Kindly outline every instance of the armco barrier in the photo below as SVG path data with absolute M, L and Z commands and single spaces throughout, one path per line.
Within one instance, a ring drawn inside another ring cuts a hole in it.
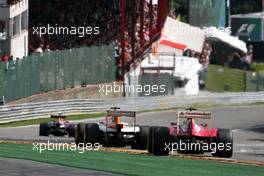
M 8 105 L 0 106 L 0 123 L 25 119 L 30 119 L 42 117 L 47 117 L 51 114 L 61 112 L 65 114 L 82 113 L 98 112 L 98 111 L 102 112 L 111 107 L 116 106 L 126 110 L 134 110 L 139 111 L 148 110 L 163 109 L 179 107 L 187 107 L 191 105 L 197 104 L 201 105 L 206 104 L 214 104 L 216 105 L 221 104 L 225 105 L 240 104 L 249 104 L 253 103 L 260 102 L 264 103 L 264 92 L 250 93 L 216 93 L 202 92 L 198 95 L 194 96 L 187 96 L 182 93 L 178 93 L 173 96 L 140 97 L 132 98 L 125 98 L 102 100 L 77 100 L 70 100 L 54 101 L 34 103 L 20 104 Z

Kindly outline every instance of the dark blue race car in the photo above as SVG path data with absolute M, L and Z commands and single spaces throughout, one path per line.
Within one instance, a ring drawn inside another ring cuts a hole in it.
M 71 124 L 70 122 L 65 120 L 66 118 L 66 116 L 60 113 L 56 115 L 51 115 L 51 121 L 50 121 L 47 123 L 41 123 L 39 127 L 39 135 L 42 136 L 47 136 L 51 135 L 56 136 L 62 136 L 69 135 L 69 137 L 75 137 L 76 124 Z

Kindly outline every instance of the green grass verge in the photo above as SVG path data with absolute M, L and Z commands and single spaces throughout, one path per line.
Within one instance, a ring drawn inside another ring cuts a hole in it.
M 174 175 L 183 176 L 203 176 L 207 175 L 220 176 L 261 176 L 264 172 L 264 167 L 222 163 L 214 161 L 196 160 L 178 158 L 168 157 L 161 157 L 145 155 L 135 155 L 124 153 L 115 153 L 96 151 L 87 151 L 81 154 L 76 151 L 46 151 L 41 154 L 37 151 L 33 151 L 33 145 L 11 144 L 2 144 L 0 146 L 0 157 L 23 159 L 54 164 L 78 168 L 101 171 L 116 173 L 123 175 L 146 176 Z
M 5 123 L 0 124 L 0 127 L 14 127 L 30 125 L 38 124 L 43 123 L 50 121 L 50 118 L 36 118 L 38 119 L 33 119 L 17 121 Z M 96 118 L 105 116 L 105 113 L 90 113 L 92 114 L 87 114 L 71 115 L 67 116 L 67 120 L 80 120 L 92 118 Z
M 254 71 L 264 71 L 264 63 L 253 63 L 250 67 L 251 70 Z
M 255 66 L 256 68 L 255 70 L 259 72 L 258 74 L 254 72 L 250 71 L 247 71 L 246 74 L 243 70 L 239 69 L 234 69 L 217 65 L 210 65 L 208 69 L 206 80 L 206 89 L 210 91 L 217 92 L 221 92 L 225 91 L 232 92 L 243 92 L 245 87 L 247 92 L 264 91 L 264 76 L 263 65 L 259 64 Z M 246 79 L 246 83 L 245 84 L 244 79 Z
M 243 70 L 235 69 L 231 69 L 226 67 L 215 65 L 210 65 L 208 69 L 207 77 L 206 82 L 206 89 L 210 91 L 222 92 L 225 91 L 225 86 L 227 86 L 229 87 L 228 91 L 233 92 L 243 92 L 244 86 L 244 81 L 243 83 L 244 77 L 244 72 Z

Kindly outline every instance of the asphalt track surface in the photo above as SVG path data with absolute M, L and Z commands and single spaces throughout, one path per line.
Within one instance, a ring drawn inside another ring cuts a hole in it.
M 54 176 L 52 175 L 61 176 L 114 176 L 113 174 L 109 173 L 95 171 L 91 171 L 66 167 L 61 166 L 57 165 L 53 165 L 49 164 L 36 162 L 32 161 L 22 160 L 12 159 L 0 158 L 0 167 L 1 167 L 0 171 L 0 175 L 13 176 Z
M 235 108 L 220 108 L 208 109 L 213 113 L 213 118 L 210 125 L 211 127 L 232 129 L 234 136 L 234 150 L 233 159 L 248 160 L 264 162 L 264 107 L 239 107 Z M 26 126 L 28 127 L 6 128 L 0 128 L 0 139 L 17 140 L 49 141 L 54 142 L 72 142 L 74 138 L 69 138 L 65 137 L 61 138 L 55 137 L 38 137 L 38 126 Z M 176 121 L 176 111 L 162 111 L 158 112 L 154 112 L 139 114 L 137 118 L 137 123 L 141 125 L 170 126 L 170 123 Z M 23 161 L 9 160 L 10 164 L 10 168 L 12 165 L 13 171 L 15 170 L 20 171 L 19 167 L 15 167 L 21 164 L 30 165 L 36 165 L 35 169 L 43 171 L 43 175 L 47 175 L 45 167 L 55 168 L 53 169 L 59 168 L 56 166 L 34 163 L 27 161 Z M 5 159 L 0 159 L 0 170 L 3 172 L 7 171 L 9 166 L 1 164 L 7 160 Z M 93 172 L 86 171 L 91 174 L 83 173 L 83 175 L 97 175 Z M 91 119 L 86 122 L 98 122 L 98 118 L 97 120 Z M 103 173 L 98 175 L 105 175 Z M 80 173 L 85 171 L 81 170 Z M 30 175 L 35 175 L 33 174 L 27 174 Z M 31 172 L 29 169 L 29 173 Z

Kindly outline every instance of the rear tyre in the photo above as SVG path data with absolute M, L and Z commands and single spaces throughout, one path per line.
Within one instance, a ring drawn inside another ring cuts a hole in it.
M 169 129 L 166 127 L 155 127 L 153 131 L 153 142 L 152 140 L 153 144 L 153 154 L 156 155 L 168 155 L 169 153 L 169 149 L 167 149 L 165 144 L 169 145 Z
M 142 150 L 146 150 L 148 145 L 148 141 L 149 131 L 150 127 L 148 126 L 140 126 L 139 141 L 140 145 L 139 149 Z
M 135 143 L 131 145 L 132 150 L 133 149 L 146 150 L 147 148 L 148 142 L 149 128 L 151 127 L 147 126 L 140 126 L 140 128 L 139 126 L 140 130 L 137 136 L 136 135 L 136 139 Z
M 75 124 L 70 124 L 68 130 L 69 137 L 75 137 L 75 133 L 77 132 L 77 125 Z
M 147 144 L 147 149 L 149 153 L 153 153 L 153 138 L 154 128 L 156 127 L 153 126 L 149 128 L 149 132 Z
M 42 123 L 41 125 L 40 123 L 39 130 L 39 136 L 49 136 L 49 128 L 47 123 Z
M 81 143 L 84 143 L 85 141 L 85 130 L 86 124 L 82 123 L 81 123 L 77 125 L 77 129 L 75 135 L 75 142 L 77 145 Z
M 95 123 L 90 123 L 92 124 L 86 124 L 85 131 L 85 143 L 90 143 L 94 145 L 95 143 L 99 143 L 99 136 L 100 134 L 99 129 L 99 125 Z
M 231 130 L 227 129 L 218 129 L 217 136 L 217 143 L 216 152 L 212 155 L 215 156 L 224 158 L 228 158 L 232 157 L 233 151 L 233 134 Z

